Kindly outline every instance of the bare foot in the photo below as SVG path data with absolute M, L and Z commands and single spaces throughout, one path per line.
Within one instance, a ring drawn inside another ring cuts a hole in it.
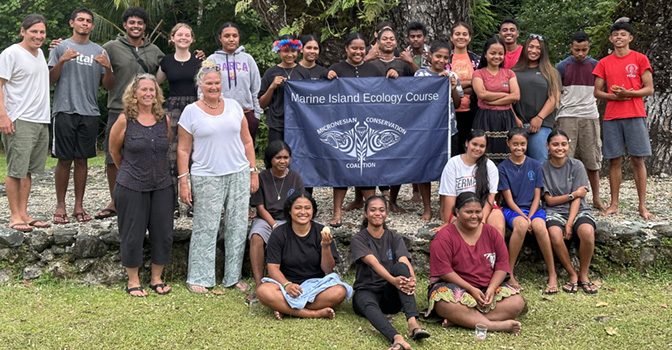
M 606 208 L 602 202 L 599 198 L 593 198 L 593 208 L 594 208 L 599 211 L 604 211 Z
M 332 308 L 328 307 L 315 311 L 315 318 L 335 319 L 335 312 Z
M 395 203 L 390 203 L 389 206 L 390 211 L 394 213 L 401 214 L 406 213 L 406 210 L 402 208 Z
M 513 320 L 497 321 L 492 322 L 492 327 L 488 327 L 490 328 L 494 331 L 507 332 L 516 334 L 520 333 L 521 329 L 521 323 L 518 321 L 511 319 Z
M 519 334 L 521 330 L 522 326 L 520 322 L 515 320 L 514 320 L 503 321 L 510 324 L 510 328 L 507 330 L 505 331 L 510 332 L 515 334 Z
M 274 318 L 279 321 L 283 320 L 283 314 L 278 311 L 274 311 Z
M 421 215 L 421 220 L 427 222 L 431 221 L 432 217 L 432 215 L 431 211 L 423 211 L 423 213 Z
M 508 283 L 510 286 L 519 290 L 523 289 L 522 288 L 520 284 L 514 276 L 515 275 L 511 274 Z
M 360 209 L 364 208 L 363 207 L 363 202 L 360 200 L 355 200 L 351 202 L 343 209 L 346 211 L 350 211 Z
M 610 206 L 603 212 L 604 217 L 605 216 L 606 216 L 618 214 L 619 210 L 617 206 L 612 206 L 614 205 Z
M 654 215 L 648 211 L 649 210 L 645 207 L 640 207 L 639 209 L 639 213 L 641 217 L 645 220 L 651 220 L 655 218 L 655 215 Z
M 442 327 L 447 329 L 455 326 L 454 324 L 447 319 L 444 319 L 441 324 Z

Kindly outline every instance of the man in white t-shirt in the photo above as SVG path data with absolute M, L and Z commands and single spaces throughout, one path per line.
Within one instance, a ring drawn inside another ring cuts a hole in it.
M 22 41 L 7 48 L 0 55 L 0 131 L 6 154 L 7 164 L 6 191 L 10 209 L 9 227 L 22 232 L 30 232 L 35 228 L 48 228 L 50 224 L 41 220 L 36 220 L 28 214 L 27 207 L 32 181 L 31 174 L 43 172 L 48 151 L 50 112 L 49 87 L 49 72 L 44 55 L 41 49 L 46 36 L 46 20 L 42 15 L 32 14 L 25 17 L 21 25 L 20 32 Z

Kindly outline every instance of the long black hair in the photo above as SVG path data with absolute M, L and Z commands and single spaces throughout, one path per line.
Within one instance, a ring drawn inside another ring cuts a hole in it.
M 291 148 L 282 140 L 275 140 L 268 145 L 265 151 L 264 160 L 265 168 L 269 170 L 272 168 L 272 160 L 281 150 L 286 150 L 291 158 L 292 153 Z
M 487 199 L 490 193 L 489 188 L 489 182 L 487 164 L 488 159 L 484 152 L 482 156 L 477 159 L 475 169 L 476 189 L 476 193 L 483 203 L 488 200 Z M 473 129 L 470 133 L 466 140 L 467 145 L 472 139 L 479 137 L 484 137 L 486 140 L 486 147 L 487 145 L 487 138 L 484 130 L 478 129 Z M 465 149 L 467 147 L 465 144 Z
M 386 198 L 384 196 L 374 195 L 367 198 L 364 204 L 364 214 L 365 214 L 364 218 L 360 227 L 360 229 L 366 229 L 368 226 L 368 218 L 366 218 L 366 213 L 371 202 L 375 200 L 381 200 L 384 204 L 386 210 L 387 212 L 388 207 L 388 203 Z M 383 228 L 387 228 L 386 224 L 384 222 L 383 227 Z
M 457 215 L 457 213 L 461 208 L 467 204 L 473 202 L 478 202 L 482 207 L 484 202 L 483 202 L 476 193 L 468 191 L 469 192 L 464 192 L 457 196 L 454 209 L 454 215 Z
M 487 40 L 485 43 L 481 58 L 478 66 L 477 69 L 480 69 L 488 66 L 488 63 L 486 57 L 487 52 L 491 45 L 498 44 L 505 48 L 506 47 L 504 43 L 500 37 L 496 35 Z M 504 60 L 502 60 L 502 63 L 500 63 L 499 67 L 502 68 L 504 64 Z

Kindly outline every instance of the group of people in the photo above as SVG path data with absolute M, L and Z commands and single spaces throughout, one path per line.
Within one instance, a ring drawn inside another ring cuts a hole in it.
M 610 31 L 614 52 L 598 62 L 588 56 L 591 41 L 583 31 L 571 36 L 570 56 L 553 67 L 543 35 L 531 34 L 521 46 L 517 22 L 505 19 L 496 35 L 486 41 L 481 57 L 469 50 L 472 28 L 462 21 L 453 24 L 449 42 L 437 40 L 427 45 L 427 29 L 418 21 L 407 24 L 408 47 L 400 51 L 396 32 L 389 22 L 377 26 L 373 43 L 356 32 L 344 40 L 345 59 L 326 68 L 319 64 L 320 42 L 315 36 L 281 36 L 271 45 L 280 62 L 261 75 L 255 61 L 240 44 L 240 30 L 235 23 L 223 23 L 217 34 L 222 48 L 206 58 L 202 51 L 190 49 L 195 37 L 190 25 L 179 23 L 169 33 L 175 53 L 165 54 L 144 36 L 149 17 L 142 8 L 131 7 L 122 16 L 125 33 L 101 46 L 90 41 L 94 14 L 84 7 L 73 11 L 69 23 L 73 30 L 71 38 L 53 41 L 47 61 L 41 49 L 46 39 L 46 19 L 38 14 L 27 15 L 20 27 L 21 41 L 0 53 L 0 131 L 7 156 L 6 192 L 10 207 L 9 227 L 22 232 L 51 226 L 47 221 L 34 218 L 27 211 L 32 173 L 42 172 L 49 147 L 49 122 L 53 125 L 52 155 L 59 160 L 55 169 L 56 207 L 53 224 L 92 220 L 83 203 L 87 174 L 87 159 L 95 156 L 99 110 L 96 97 L 100 85 L 108 90 L 108 121 L 105 133 L 106 171 L 110 194 L 109 204 L 93 216 L 99 219 L 117 216 L 121 242 L 121 261 L 128 274 L 126 293 L 139 297 L 147 296 L 140 279 L 145 235 L 149 231 L 151 259 L 150 289 L 163 296 L 172 290 L 162 279 L 163 268 L 171 260 L 173 217 L 180 215 L 178 199 L 193 209 L 193 228 L 189 251 L 187 285 L 192 293 L 206 293 L 216 285 L 215 263 L 217 236 L 223 231 L 225 250 L 223 286 L 248 292 L 251 287 L 240 278 L 247 239 L 255 287 L 248 295 L 274 310 L 276 316 L 334 318 L 334 308 L 351 296 L 355 312 L 367 318 L 390 342 L 393 350 L 411 347 L 384 315 L 404 311 L 412 340 L 430 336 L 418 323 L 415 273 L 404 240 L 384 224 L 388 213 L 404 210 L 397 204 L 401 184 L 377 184 L 356 188 L 354 201 L 343 208 L 347 188 L 334 188 L 332 227 L 341 227 L 342 211 L 363 208 L 364 222 L 350 244 L 350 260 L 357 266 L 353 288 L 333 271 L 340 259 L 330 229 L 314 221 L 318 207 L 301 178 L 301 169 L 290 168 L 292 151 L 284 141 L 284 81 L 371 77 L 446 77 L 451 85 L 450 117 L 454 156 L 447 161 L 439 184 L 441 225 L 430 245 L 430 282 L 427 315 L 437 314 L 446 326 L 474 327 L 479 322 L 494 330 L 520 332 L 521 324 L 515 320 L 525 306 L 514 270 L 526 233 L 535 235 L 549 273 L 545 294 L 559 292 L 553 253 L 569 275 L 562 291 L 598 293 L 588 274 L 594 247 L 595 220 L 585 198 L 592 192 L 592 206 L 609 214 L 617 213 L 623 155 L 631 156 L 639 199 L 639 214 L 647 220 L 645 159 L 651 152 L 642 97 L 653 94 L 652 71 L 647 57 L 628 48 L 634 33 L 629 22 L 615 22 Z M 268 135 L 263 172 L 256 167 L 255 141 L 261 115 L 265 112 Z M 603 156 L 609 160 L 611 203 L 606 209 L 599 197 L 599 172 Z M 414 198 L 423 203 L 422 219 L 431 220 L 431 183 L 413 184 Z M 574 236 L 580 239 L 578 272 L 573 268 L 565 242 Z M 75 201 L 71 217 L 68 213 L 65 198 L 73 162 Z M 606 100 L 604 122 L 601 128 L 596 99 Z M 250 205 L 257 209 L 248 233 L 248 216 Z M 49 103 L 49 84 L 55 85 L 53 107 Z M 168 81 L 169 95 L 164 98 L 160 83 Z M 504 238 L 507 228 L 512 232 L 507 246 Z

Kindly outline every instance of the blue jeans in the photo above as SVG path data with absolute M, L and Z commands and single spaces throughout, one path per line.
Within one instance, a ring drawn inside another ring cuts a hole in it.
M 547 127 L 540 127 L 537 133 L 531 133 L 528 140 L 527 155 L 532 158 L 542 163 L 548 159 L 547 140 L 548 135 L 551 133 L 552 129 Z

